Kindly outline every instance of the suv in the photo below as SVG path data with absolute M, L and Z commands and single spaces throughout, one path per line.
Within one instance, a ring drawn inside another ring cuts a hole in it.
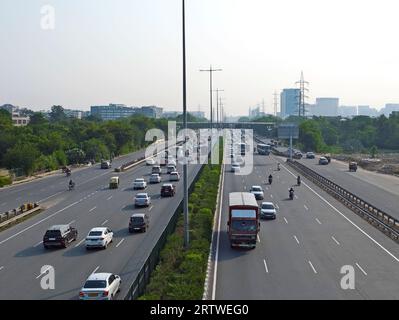
M 143 214 L 142 213 L 138 214 L 134 214 L 130 217 L 129 224 L 129 233 L 133 233 L 135 231 L 139 231 L 146 232 L 146 231 L 149 226 L 149 218 L 147 214 Z
M 161 189 L 161 197 L 172 197 L 175 195 L 176 189 L 175 191 L 175 186 L 171 184 L 164 184 Z
M 77 240 L 78 233 L 76 229 L 68 225 L 55 225 L 48 229 L 45 234 L 43 238 L 43 245 L 45 249 L 53 246 L 66 248 L 70 242 Z
M 153 174 L 157 174 L 161 175 L 162 171 L 160 166 L 158 165 L 154 166 L 153 165 L 151 173 Z
M 306 159 L 315 159 L 315 154 L 312 152 L 307 152 L 306 155 Z

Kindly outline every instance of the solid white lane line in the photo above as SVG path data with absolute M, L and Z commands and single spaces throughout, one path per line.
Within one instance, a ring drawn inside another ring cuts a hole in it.
M 286 218 L 284 216 L 284 219 L 286 223 L 287 225 L 288 223 L 288 222 Z
M 318 218 L 315 219 L 318 223 L 319 224 L 321 225 L 322 224 Z
M 367 275 L 367 274 L 361 266 L 357 263 L 356 264 L 356 265 L 362 272 L 366 277 Z
M 310 210 L 309 209 L 305 204 L 304 207 L 306 210 Z
M 265 259 L 263 260 L 264 264 L 266 273 L 269 273 L 268 267 Z
M 152 206 L 147 210 L 151 211 L 154 207 L 155 206 Z
M 94 207 L 88 211 L 90 212 L 94 211 L 97 207 L 96 206 Z
M 101 266 L 97 266 L 93 271 L 91 274 L 97 273 L 96 272 L 100 267 Z
M 108 221 L 109 220 L 105 220 L 101 225 L 101 226 L 105 225 Z
M 295 235 L 293 236 L 299 246 L 300 243 L 297 237 Z
M 333 235 L 332 238 L 337 245 L 341 245 L 340 244 Z
M 107 201 L 111 199 L 112 199 L 113 196 L 111 196 L 106 199 Z
M 308 261 L 308 262 L 310 265 L 314 273 L 317 274 L 317 272 L 313 265 L 311 261 Z
M 33 247 L 35 248 L 43 243 L 43 241 L 40 241 L 40 242 L 34 245 Z
M 121 240 L 120 241 L 116 246 L 117 249 L 121 244 L 122 244 L 125 239 L 124 238 Z
M 277 203 L 276 205 L 275 205 L 277 209 L 280 209 Z
M 79 247 L 85 240 L 85 238 L 83 238 L 80 242 L 75 245 L 75 248 Z
M 388 250 L 372 237 L 356 224 L 351 220 L 347 217 L 340 211 L 336 208 L 328 201 L 314 190 L 310 186 L 303 182 L 304 185 L 315 194 L 324 202 L 340 215 L 359 231 L 375 244 L 379 247 L 390 256 L 397 262 L 399 262 L 399 258 L 398 258 Z M 295 176 L 293 173 L 284 166 L 283 166 L 291 175 Z
M 259 235 L 257 235 L 257 240 L 260 244 L 260 241 L 261 243 Z

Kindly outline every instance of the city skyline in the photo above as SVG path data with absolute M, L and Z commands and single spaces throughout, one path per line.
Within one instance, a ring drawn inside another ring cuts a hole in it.
M 260 0 L 245 1 L 235 0 L 203 1 L 187 1 L 188 104 L 192 106 L 200 105 L 207 112 L 209 96 L 207 79 L 198 70 L 211 64 L 222 67 L 224 71 L 214 75 L 214 85 L 225 89 L 226 113 L 232 115 L 245 114 L 248 108 L 265 98 L 266 112 L 272 113 L 273 91 L 294 87 L 303 69 L 306 80 L 310 82 L 310 102 L 317 97 L 339 97 L 343 105 L 369 105 L 380 109 L 386 104 L 399 102 L 399 87 L 395 78 L 399 71 L 399 63 L 396 58 L 399 48 L 395 41 L 395 3 L 387 0 L 376 3 L 369 1 L 361 1 L 362 15 L 358 15 L 359 3 L 355 1 L 337 1 L 325 5 L 313 0 L 297 3 L 291 0 L 266 3 Z M 146 2 L 120 0 L 117 5 L 104 1 L 40 1 L 3 0 L 0 6 L 0 39 L 8 45 L 2 51 L 0 86 L 0 104 L 10 103 L 38 110 L 56 104 L 88 110 L 91 106 L 115 102 L 130 105 L 157 105 L 169 112 L 181 108 L 181 95 L 180 2 L 154 0 Z M 41 30 L 41 8 L 47 4 L 55 7 L 55 30 Z M 293 33 L 298 23 L 309 40 L 305 42 Z

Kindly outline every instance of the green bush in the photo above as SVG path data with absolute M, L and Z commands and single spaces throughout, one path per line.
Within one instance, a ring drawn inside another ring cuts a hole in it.
M 3 176 L 1 177 L 0 178 L 0 187 L 5 187 L 3 186 L 10 185 L 12 182 L 11 177 L 7 176 L 8 177 Z

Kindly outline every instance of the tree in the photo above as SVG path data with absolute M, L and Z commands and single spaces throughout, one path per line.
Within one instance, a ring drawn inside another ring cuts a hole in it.
M 301 143 L 306 151 L 314 151 L 319 152 L 325 150 L 325 144 L 322 137 L 321 131 L 317 123 L 311 120 L 303 121 L 300 126 L 299 143 Z
M 4 163 L 8 169 L 14 169 L 21 168 L 26 175 L 30 175 L 34 170 L 34 166 L 37 159 L 40 155 L 37 149 L 32 144 L 26 143 L 17 144 L 6 152 L 4 159 Z
M 372 159 L 373 159 L 375 158 L 377 153 L 378 153 L 378 150 L 376 146 L 375 145 L 371 147 L 370 150 L 370 154 Z
M 67 117 L 62 106 L 58 105 L 56 105 L 51 108 L 50 116 L 50 120 L 53 122 L 57 122 L 62 121 L 67 119 Z
M 6 110 L 0 110 L 0 131 L 2 132 L 7 129 L 9 129 L 12 127 L 12 123 L 11 114 Z
M 78 148 L 74 148 L 70 150 L 68 150 L 66 154 L 69 162 L 70 163 L 76 164 L 81 163 L 85 160 L 85 152 L 82 150 Z
M 110 158 L 110 152 L 107 147 L 101 140 L 93 138 L 85 142 L 83 148 L 86 154 L 86 158 L 87 160 L 91 160 L 93 159 L 97 161 L 104 158 Z
M 35 112 L 30 118 L 29 126 L 30 125 L 43 125 L 47 123 L 48 123 L 48 121 L 45 117 L 41 112 Z

